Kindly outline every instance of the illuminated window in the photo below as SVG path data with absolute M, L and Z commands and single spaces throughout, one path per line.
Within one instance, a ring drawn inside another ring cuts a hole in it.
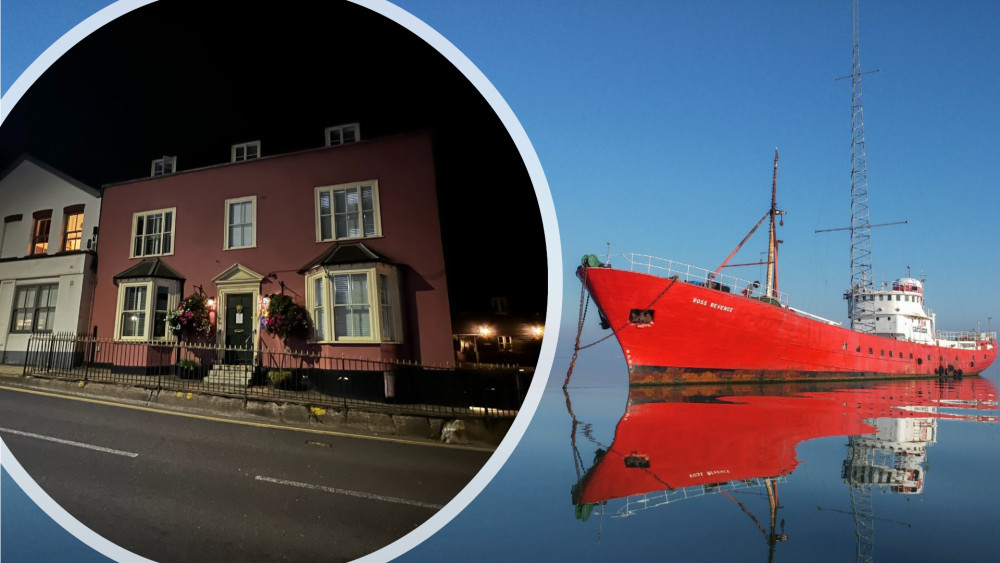
M 63 226 L 63 240 L 62 249 L 65 251 L 73 251 L 81 249 L 84 215 L 83 210 L 83 206 L 77 206 L 64 209 L 63 215 L 64 219 Z
M 374 268 L 360 269 L 328 269 L 306 276 L 307 306 L 312 315 L 316 340 L 323 342 L 401 342 L 401 313 L 397 272 L 393 267 L 379 263 Z
M 154 282 L 147 277 L 147 281 L 123 283 L 119 286 L 118 309 L 115 334 L 118 340 L 168 340 L 167 319 L 170 310 L 178 306 L 180 289 L 179 281 L 158 279 Z
M 29 254 L 34 255 L 46 254 L 48 250 L 49 235 L 51 226 L 51 220 L 52 210 L 36 212 L 33 216 L 34 220 L 32 229 L 31 244 Z

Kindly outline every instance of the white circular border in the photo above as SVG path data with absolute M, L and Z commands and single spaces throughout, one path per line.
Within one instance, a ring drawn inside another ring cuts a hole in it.
M 524 433 L 540 402 L 555 356 L 556 340 L 559 334 L 563 283 L 561 249 L 555 211 L 550 191 L 539 160 L 523 128 L 502 96 L 477 67 L 444 37 L 410 13 L 384 0 L 349 0 L 397 23 L 421 38 L 449 60 L 476 88 L 501 120 L 518 149 L 533 185 L 542 218 L 547 252 L 548 284 L 545 332 L 535 374 L 519 413 L 505 437 L 484 466 L 456 497 L 427 521 L 400 539 L 358 560 L 362 562 L 386 561 L 402 555 L 435 533 L 456 516 L 486 487 L 509 457 Z M 30 86 L 63 54 L 93 32 L 122 15 L 149 4 L 155 0 L 121 0 L 96 13 L 73 28 L 42 53 L 18 78 L 0 101 L 0 125 Z M 76 537 L 103 555 L 118 561 L 150 561 L 112 543 L 83 525 L 48 496 L 23 469 L 0 439 L 0 462 L 21 489 L 56 522 Z

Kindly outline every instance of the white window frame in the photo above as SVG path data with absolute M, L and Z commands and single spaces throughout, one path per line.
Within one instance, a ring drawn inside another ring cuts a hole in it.
M 325 128 L 324 132 L 325 138 L 325 146 L 329 147 L 356 142 L 361 140 L 360 126 L 358 122 L 354 122 Z M 343 140 L 344 132 L 353 128 L 354 136 L 353 140 L 347 141 Z M 336 134 L 336 140 L 332 137 Z
M 157 177 L 174 173 L 176 170 L 176 156 L 164 156 L 161 158 L 152 160 L 151 165 L 151 171 L 150 173 L 151 177 Z
M 306 304 L 315 328 L 315 342 L 327 344 L 344 344 L 367 343 L 374 344 L 403 342 L 403 330 L 399 278 L 397 270 L 391 266 L 382 264 L 368 265 L 351 265 L 318 269 L 306 276 Z M 367 277 L 367 301 L 370 335 L 366 337 L 336 335 L 335 329 L 336 307 L 334 299 L 333 276 L 363 274 Z M 385 292 L 381 291 L 381 283 L 389 284 Z M 317 298 L 317 280 L 321 291 Z M 316 315 L 316 311 L 322 311 L 322 318 Z M 391 334 L 386 334 L 386 329 L 391 329 Z
M 372 180 L 317 187 L 314 194 L 315 205 L 316 241 L 321 242 L 343 240 L 350 240 L 370 238 L 377 238 L 382 236 L 381 217 L 378 180 Z M 363 208 L 357 212 L 361 232 L 360 236 L 346 236 L 338 237 L 336 231 L 336 216 L 342 214 L 346 214 L 347 210 L 337 210 L 335 193 L 341 191 L 358 190 L 359 204 L 361 204 L 361 188 L 370 186 L 372 190 L 373 233 L 365 236 L 364 229 Z M 330 205 L 330 214 L 326 216 L 322 212 L 321 200 L 324 194 L 328 194 Z M 329 217 L 329 236 L 324 236 L 323 229 L 324 216 Z
M 21 334 L 52 333 L 55 321 L 56 309 L 58 305 L 58 292 L 59 286 L 58 282 L 20 285 L 15 287 L 11 309 L 11 316 L 9 330 L 10 334 Z M 30 327 L 26 330 L 17 328 L 17 319 L 21 310 L 30 323 Z M 45 322 L 40 324 L 44 325 L 39 329 L 39 313 L 44 311 Z M 40 303 L 43 290 L 47 292 L 44 306 Z M 29 303 L 25 294 L 33 289 L 34 291 Z M 23 296 L 26 300 L 23 307 L 19 306 L 19 301 Z
M 130 241 L 129 254 L 130 258 L 137 258 L 155 256 L 166 256 L 173 255 L 176 244 L 176 236 L 175 236 L 177 221 L 176 207 L 167 208 L 133 213 Z M 160 253 L 145 253 L 145 238 L 153 236 L 144 232 L 149 223 L 148 218 L 152 216 L 161 215 L 161 225 L 166 225 L 166 216 L 167 212 L 171 214 L 170 229 L 168 232 L 164 226 L 158 234 L 160 238 Z M 140 217 L 143 218 L 144 233 L 140 235 L 136 233 L 137 224 Z M 136 254 L 136 241 L 139 236 L 143 237 L 142 252 Z M 170 247 L 169 251 L 162 252 L 166 235 L 169 235 Z
M 249 160 L 259 159 L 261 156 L 261 141 L 259 140 L 240 143 L 238 143 L 231 146 L 231 162 L 241 162 Z M 248 156 L 249 148 L 254 148 L 256 152 L 255 156 Z M 242 154 L 239 154 L 242 148 Z
M 62 239 L 60 247 L 60 251 L 70 251 L 81 250 L 83 242 L 84 210 L 70 213 L 63 212 L 63 224 Z
M 30 237 L 29 255 L 43 255 L 47 254 L 50 247 L 50 240 L 52 236 L 52 210 L 45 211 L 36 213 L 33 219 Z
M 145 278 L 137 280 L 123 281 L 119 283 L 116 310 L 114 336 L 115 341 L 141 341 L 146 342 L 153 341 L 157 342 L 174 341 L 173 335 L 166 325 L 166 319 L 170 312 L 178 307 L 180 300 L 180 282 L 176 280 Z M 124 326 L 122 320 L 124 311 L 126 293 L 129 288 L 141 288 L 146 289 L 146 299 L 141 309 L 135 309 L 145 314 L 141 334 L 128 336 L 123 335 Z M 156 306 L 157 289 L 164 286 L 167 290 L 167 298 L 166 309 L 158 310 Z M 158 311 L 164 315 L 161 321 L 165 330 L 163 336 L 154 336 L 154 325 Z
M 257 195 L 229 199 L 225 200 L 224 221 L 224 250 L 236 250 L 250 248 L 255 248 L 257 245 Z M 250 202 L 250 243 L 239 246 L 233 246 L 231 238 L 231 208 L 233 204 L 242 204 Z

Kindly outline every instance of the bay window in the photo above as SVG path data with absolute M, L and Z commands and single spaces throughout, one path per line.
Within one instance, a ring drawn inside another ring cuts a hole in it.
M 169 312 L 179 306 L 180 284 L 179 280 L 152 278 L 123 280 L 119 286 L 115 333 L 116 340 L 167 340 L 169 333 L 166 323 Z
M 321 342 L 360 343 L 401 342 L 401 309 L 399 303 L 399 284 L 397 271 L 394 266 L 379 263 L 372 266 L 359 265 L 331 266 L 317 269 L 306 276 L 307 305 L 312 315 L 316 340 Z

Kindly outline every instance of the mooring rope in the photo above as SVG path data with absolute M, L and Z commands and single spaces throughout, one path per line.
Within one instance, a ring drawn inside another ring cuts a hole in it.
M 563 386 L 563 390 L 567 388 L 578 356 L 579 351 L 596 345 L 614 336 L 629 325 L 634 323 L 630 320 L 607 335 L 591 343 L 584 346 L 580 346 L 580 341 L 587 309 L 589 305 L 589 295 L 586 290 L 586 281 L 588 269 L 585 268 L 581 282 L 581 294 L 578 324 L 578 329 L 575 341 L 574 351 Z M 670 278 L 670 283 L 644 308 L 647 310 L 653 307 L 673 286 L 679 279 L 679 275 L 675 275 Z
M 584 268 L 581 283 L 581 293 L 578 317 L 578 328 L 575 340 L 574 350 L 562 389 L 566 390 L 580 350 L 580 341 L 587 309 L 589 306 L 589 295 L 586 289 L 587 268 Z

